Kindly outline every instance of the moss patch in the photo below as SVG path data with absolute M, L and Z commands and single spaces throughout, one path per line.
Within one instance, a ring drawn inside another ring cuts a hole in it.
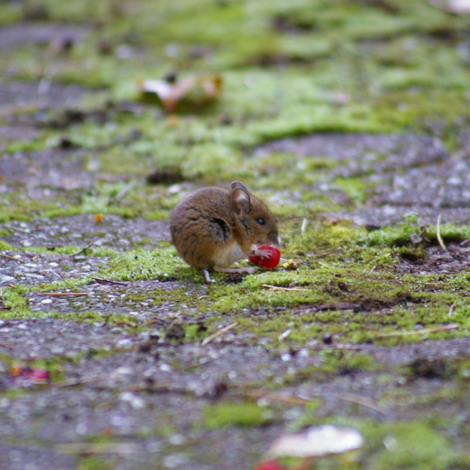
M 272 413 L 268 408 L 263 408 L 254 403 L 246 402 L 248 403 L 223 403 L 209 406 L 204 409 L 205 423 L 209 428 L 215 429 L 233 426 L 242 426 L 244 427 L 265 425 L 274 419 Z

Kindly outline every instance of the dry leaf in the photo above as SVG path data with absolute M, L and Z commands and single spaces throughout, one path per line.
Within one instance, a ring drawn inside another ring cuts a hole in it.
M 144 80 L 139 85 L 140 90 L 143 95 L 150 94 L 157 96 L 167 113 L 172 113 L 181 102 L 184 101 L 193 106 L 200 107 L 209 102 L 213 101 L 220 95 L 222 87 L 222 77 L 216 73 L 212 75 L 195 75 L 185 79 L 171 83 L 161 80 Z
M 304 458 L 325 456 L 331 454 L 343 453 L 360 448 L 365 443 L 362 435 L 357 429 L 346 427 L 342 427 L 328 424 L 309 428 L 296 433 L 287 434 L 277 439 L 271 446 L 268 452 L 269 458 L 289 457 L 287 456 Z

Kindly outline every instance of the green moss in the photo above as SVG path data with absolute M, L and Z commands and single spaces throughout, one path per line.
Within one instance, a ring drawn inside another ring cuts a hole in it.
M 11 24 L 21 19 L 21 10 L 13 4 L 7 3 L 9 4 L 0 4 L 0 25 L 5 26 Z
M 9 310 L 2 312 L 2 317 L 5 318 L 11 314 L 15 317 L 21 317 L 21 316 L 29 313 L 29 303 L 27 299 L 23 297 L 24 289 L 20 288 L 15 288 L 7 287 L 2 290 L 2 295 L 1 299 L 5 305 Z
M 423 423 L 417 422 L 411 422 L 409 423 L 402 423 L 382 425 L 377 427 L 374 439 L 376 441 L 381 438 L 387 440 L 392 446 L 393 450 L 382 449 L 377 452 L 372 458 L 374 468 L 381 469 L 427 469 L 431 467 L 437 469 L 445 469 L 451 467 L 459 458 L 449 441 L 435 430 Z
M 269 409 L 261 407 L 254 403 L 249 402 L 245 403 L 232 403 L 221 403 L 206 407 L 204 411 L 205 424 L 212 429 L 216 429 L 234 426 L 248 427 L 265 425 L 272 421 L 273 417 L 272 413 Z
M 197 324 L 185 325 L 185 332 L 186 334 L 185 339 L 188 341 L 196 341 L 194 342 L 200 341 L 206 337 L 207 335 L 207 327 L 205 326 L 201 323 L 202 324 Z
M 77 465 L 77 470 L 112 470 L 115 466 L 115 461 L 109 458 L 93 456 L 91 457 L 84 457 L 80 459 Z
M 6 242 L 2 240 L 0 240 L 0 250 L 14 250 L 14 247 Z M 6 234 L 7 235 L 9 235 L 8 231 Z
M 344 189 L 350 198 L 352 202 L 351 206 L 361 207 L 367 200 L 368 192 L 371 191 L 371 184 L 364 181 L 364 178 L 353 178 L 336 178 L 335 183 Z
M 364 235 L 360 241 L 362 243 L 374 246 L 397 246 L 412 245 L 410 238 L 411 234 L 419 234 L 422 229 L 419 225 L 419 214 L 414 214 L 405 219 L 404 223 L 394 228 L 387 227 L 380 230 L 370 232 Z M 456 242 L 460 242 L 470 237 L 470 229 L 465 226 L 456 226 L 451 224 L 447 224 L 440 227 L 440 233 L 441 237 L 445 243 Z M 438 245 L 436 226 L 427 227 L 424 236 L 434 245 Z
M 155 279 L 160 279 L 165 280 L 178 274 L 182 279 L 189 277 L 192 278 L 194 274 L 193 270 L 181 269 L 185 266 L 183 261 L 178 257 L 175 249 L 167 243 L 160 243 L 153 251 L 143 250 L 130 251 L 123 253 L 118 253 L 113 256 L 106 269 L 102 271 L 100 275 L 114 279 L 126 281 L 144 279 L 144 280 Z

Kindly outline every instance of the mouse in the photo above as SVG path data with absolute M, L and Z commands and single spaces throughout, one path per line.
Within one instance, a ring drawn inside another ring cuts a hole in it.
M 234 263 L 249 256 L 264 256 L 269 258 L 272 254 L 267 250 L 258 250 L 256 246 L 267 244 L 279 245 L 279 234 L 275 218 L 265 203 L 250 193 L 243 183 L 235 181 L 231 183 L 230 190 L 214 186 L 200 188 L 186 195 L 173 209 L 170 218 L 170 230 L 173 243 L 182 259 L 192 267 L 202 270 L 207 284 L 215 282 L 210 278 L 210 272 L 241 273 L 253 274 L 256 270 L 252 267 L 240 268 L 229 268 Z

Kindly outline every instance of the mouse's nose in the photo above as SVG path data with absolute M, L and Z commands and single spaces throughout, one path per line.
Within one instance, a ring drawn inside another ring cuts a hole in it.
M 269 233 L 267 237 L 267 242 L 269 242 L 271 244 L 278 246 L 280 245 L 280 237 L 277 231 L 273 231 Z

